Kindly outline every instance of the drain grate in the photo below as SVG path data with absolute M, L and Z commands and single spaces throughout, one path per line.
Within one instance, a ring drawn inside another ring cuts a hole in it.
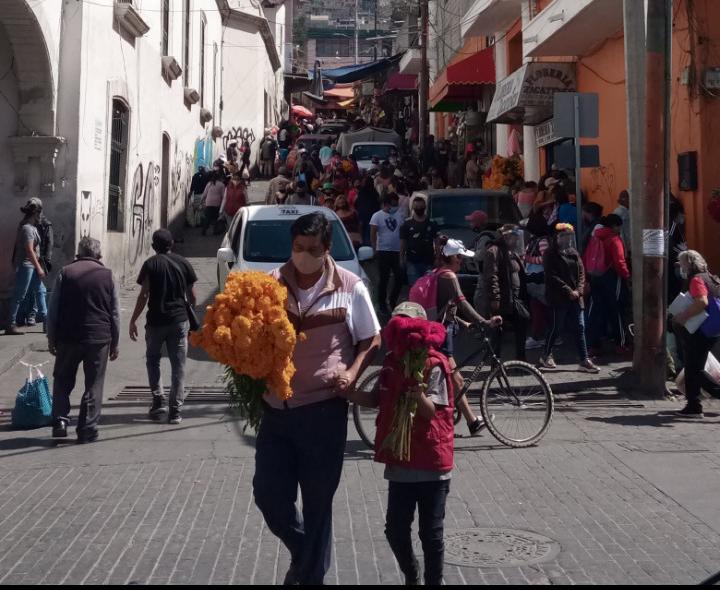
M 191 386 L 185 388 L 185 398 L 184 403 L 228 403 L 229 398 L 223 386 Z M 152 392 L 148 386 L 127 386 L 111 399 L 118 401 L 151 401 L 152 397 Z M 164 391 L 167 397 L 167 386 Z
M 553 561 L 562 550 L 559 544 L 551 539 L 532 532 L 509 529 L 472 528 L 447 531 L 445 535 L 445 562 L 454 565 L 472 567 L 518 567 Z

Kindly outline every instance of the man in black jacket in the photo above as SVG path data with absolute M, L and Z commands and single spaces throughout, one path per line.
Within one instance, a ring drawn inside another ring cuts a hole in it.
M 54 372 L 53 413 L 53 438 L 66 438 L 69 421 L 70 395 L 75 386 L 78 367 L 82 361 L 85 378 L 85 390 L 82 397 L 77 426 L 78 443 L 93 443 L 98 437 L 97 427 L 100 419 L 105 376 L 108 358 L 112 361 L 118 359 L 119 329 L 119 308 L 117 291 L 111 270 L 102 266 L 100 241 L 85 236 L 80 241 L 76 260 L 62 269 L 57 277 L 50 304 L 47 334 L 50 353 L 56 356 Z
M 566 223 L 560 223 L 556 225 L 556 233 L 544 255 L 544 263 L 546 299 L 552 313 L 552 328 L 546 342 L 544 355 L 540 360 L 540 367 L 548 369 L 557 368 L 552 355 L 553 347 L 567 321 L 574 326 L 580 363 L 579 371 L 590 373 L 598 373 L 599 369 L 589 357 L 585 334 L 584 301 L 585 279 L 585 269 L 581 258 L 576 248 L 574 227 Z

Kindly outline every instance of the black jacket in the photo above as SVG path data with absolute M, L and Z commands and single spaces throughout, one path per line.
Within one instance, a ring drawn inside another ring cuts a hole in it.
M 584 308 L 585 272 L 583 262 L 577 250 L 571 249 L 561 253 L 554 242 L 546 251 L 543 258 L 545 273 L 546 299 L 549 305 L 566 305 L 572 302 L 571 293 L 576 290 L 580 294 L 579 305 Z

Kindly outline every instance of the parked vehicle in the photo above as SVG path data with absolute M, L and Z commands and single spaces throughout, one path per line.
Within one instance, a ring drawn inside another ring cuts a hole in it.
M 223 289 L 228 274 L 233 271 L 257 270 L 268 272 L 282 265 L 290 259 L 292 242 L 290 232 L 291 225 L 300 216 L 317 211 L 321 212 L 331 220 L 333 231 L 331 254 L 338 265 L 361 277 L 369 288 L 369 281 L 360 263 L 373 257 L 372 248 L 362 247 L 356 252 L 344 226 L 335 213 L 326 207 L 281 205 L 254 205 L 240 209 L 233 219 L 221 245 L 217 252 L 217 273 L 219 289 Z
M 334 142 L 337 136 L 329 135 L 309 134 L 305 134 L 298 137 L 296 144 L 302 144 L 304 148 L 311 152 L 314 149 L 321 149 L 329 139 Z
M 394 143 L 388 142 L 364 142 L 353 144 L 350 152 L 354 158 L 360 170 L 368 170 L 372 165 L 372 159 L 375 157 L 379 158 L 380 162 L 387 160 L 391 152 L 397 149 Z

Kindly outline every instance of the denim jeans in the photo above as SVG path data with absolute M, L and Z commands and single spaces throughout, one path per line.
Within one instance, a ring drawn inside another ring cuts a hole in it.
M 164 397 L 164 393 L 161 378 L 160 363 L 162 355 L 162 346 L 165 344 L 172 371 L 169 405 L 171 410 L 178 410 L 182 407 L 184 399 L 184 375 L 187 352 L 187 341 L 189 326 L 189 322 L 185 321 L 161 326 L 146 326 L 145 335 L 147 349 L 146 354 L 146 363 L 150 388 L 154 396 Z
M 14 291 L 9 320 L 10 325 L 16 325 L 18 312 L 26 297 L 29 291 L 35 293 L 35 296 L 38 312 L 43 317 L 47 317 L 47 311 L 45 295 L 46 291 L 43 283 L 34 267 L 22 265 L 16 268 L 15 283 Z
M 415 262 L 407 261 L 407 275 L 408 283 L 409 287 L 413 287 L 414 283 L 427 273 L 428 271 L 432 269 L 432 265 L 421 262 Z
M 29 320 L 35 320 L 39 322 L 47 321 L 47 318 L 38 313 L 39 309 L 38 302 L 39 298 L 36 293 L 29 289 L 28 292 L 20 307 L 16 317 L 16 321 L 18 324 L 27 322 Z M 43 282 L 40 280 L 40 289 L 43 295 L 44 302 L 47 302 L 47 291 Z
M 418 564 L 412 547 L 411 528 L 417 506 L 419 517 L 419 535 L 422 545 L 424 557 L 424 576 L 426 585 L 441 585 L 443 577 L 444 543 L 443 537 L 446 502 L 450 486 L 450 480 L 415 483 L 390 482 L 385 532 L 390 546 L 404 575 L 413 580 L 418 578 Z
M 564 305 L 551 306 L 552 323 L 552 327 L 546 339 L 545 354 L 546 359 L 551 353 L 554 345 L 568 319 L 572 322 L 572 326 L 576 336 L 576 342 L 580 363 L 588 359 L 588 354 L 585 331 L 585 322 L 584 311 L 578 302 L 570 302 Z
M 331 560 L 333 499 L 341 478 L 347 435 L 347 402 L 336 397 L 328 401 L 292 409 L 280 410 L 265 407 L 256 442 L 255 473 L 253 484 L 254 499 L 272 533 L 279 538 L 290 552 L 293 582 L 303 585 L 322 585 Z M 302 497 L 302 516 L 296 505 L 298 486 Z

